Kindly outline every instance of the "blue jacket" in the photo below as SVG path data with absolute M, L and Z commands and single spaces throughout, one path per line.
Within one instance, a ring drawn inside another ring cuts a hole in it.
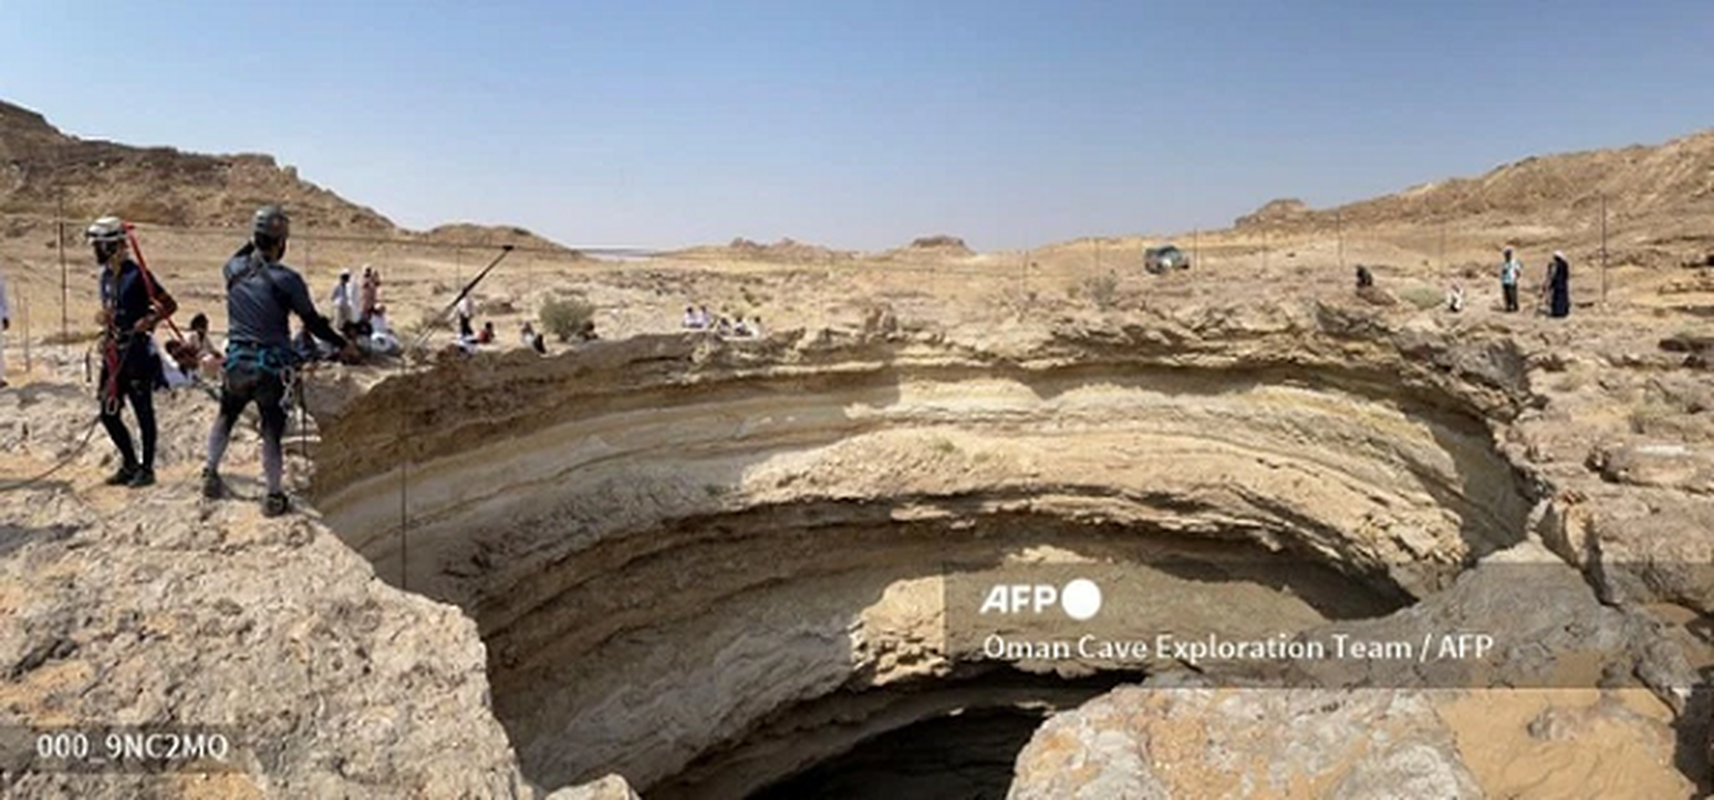
M 154 311 L 154 295 L 166 296 L 167 292 L 157 282 L 150 286 L 153 276 L 145 273 L 137 263 L 130 259 L 125 259 L 117 273 L 105 266 L 101 267 L 99 278 L 99 291 L 103 308 L 113 310 L 113 327 L 122 334 L 130 333 L 138 321 Z

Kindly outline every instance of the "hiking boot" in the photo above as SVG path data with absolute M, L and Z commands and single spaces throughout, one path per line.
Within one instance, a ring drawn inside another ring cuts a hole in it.
M 202 473 L 202 496 L 207 499 L 214 500 L 223 499 L 227 494 L 225 485 L 216 471 L 209 469 L 205 467 Z
M 276 517 L 286 514 L 290 509 L 289 497 L 283 493 L 273 493 L 266 496 L 263 503 L 263 517 Z
M 141 467 L 131 465 L 122 465 L 114 474 L 105 480 L 105 485 L 114 486 L 129 485 L 139 472 Z
M 153 469 L 144 467 L 137 470 L 126 484 L 129 488 L 139 488 L 151 486 L 157 483 Z

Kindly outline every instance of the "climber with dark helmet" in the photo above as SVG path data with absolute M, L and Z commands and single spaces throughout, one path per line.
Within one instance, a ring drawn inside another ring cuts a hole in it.
M 177 310 L 176 301 L 129 252 L 126 226 L 120 218 L 109 216 L 95 220 L 84 232 L 100 267 L 99 284 L 101 307 L 97 320 L 103 331 L 100 382 L 100 420 L 121 455 L 121 466 L 106 482 L 110 485 L 142 487 L 155 483 L 154 460 L 158 435 L 152 395 L 162 369 L 152 341 L 153 329 Z M 119 413 L 127 400 L 138 422 L 141 445 L 141 458 Z
M 339 349 L 342 361 L 356 360 L 356 349 L 317 312 L 302 276 L 282 262 L 289 237 L 290 220 L 282 208 L 270 204 L 255 211 L 251 240 L 224 265 L 223 274 L 227 289 L 228 334 L 219 412 L 209 436 L 207 458 L 203 474 L 203 496 L 217 500 L 227 494 L 218 470 L 239 414 L 252 402 L 257 403 L 263 436 L 262 458 L 266 485 L 263 514 L 272 517 L 286 513 L 291 506 L 282 486 L 283 456 L 281 441 L 287 423 L 286 399 L 294 368 L 289 315 L 297 314 L 311 334 Z

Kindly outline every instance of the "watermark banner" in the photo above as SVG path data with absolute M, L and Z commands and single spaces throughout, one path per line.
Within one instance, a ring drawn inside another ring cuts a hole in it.
M 1241 563 L 1079 564 L 1024 564 L 967 568 L 948 564 L 944 585 L 947 654 L 954 662 L 1001 662 L 1029 671 L 1071 674 L 1116 669 L 1153 675 L 1192 674 L 1220 685 L 1308 688 L 1649 687 L 1687 690 L 1700 683 L 1699 669 L 1714 664 L 1707 620 L 1685 609 L 1667 610 L 1659 606 L 1618 608 L 1601 603 L 1579 573 L 1564 564 L 1493 564 L 1462 576 L 1445 589 L 1413 603 L 1408 596 L 1382 592 L 1313 562 L 1265 559 Z
M 0 770 L 11 775 L 44 774 L 167 773 L 227 773 L 244 771 L 250 762 L 248 744 L 237 729 L 229 726 L 202 726 L 0 725 Z

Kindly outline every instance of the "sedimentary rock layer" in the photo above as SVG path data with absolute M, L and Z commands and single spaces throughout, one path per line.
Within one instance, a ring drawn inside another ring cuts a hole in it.
M 643 787 L 674 775 L 712 747 L 731 746 L 782 710 L 827 696 L 947 676 L 937 580 L 949 561 L 997 563 L 1060 558 L 1141 563 L 1199 542 L 1280 555 L 1280 572 L 1257 585 L 1290 586 L 1291 564 L 1335 564 L 1374 608 L 1441 588 L 1471 559 L 1522 539 L 1532 489 L 1496 450 L 1485 418 L 1510 419 L 1528 398 L 1519 356 L 1506 340 L 1389 329 L 1338 308 L 1309 304 L 1197 311 L 1120 327 L 1061 326 L 954 332 L 950 335 L 789 333 L 749 344 L 678 335 L 600 344 L 547 362 L 527 355 L 477 360 L 383 383 L 326 427 L 317 494 L 330 522 L 384 574 L 471 611 L 490 645 L 497 706 L 531 775 L 546 786 L 616 770 Z M 1308 608 L 1305 625 L 1352 610 Z

